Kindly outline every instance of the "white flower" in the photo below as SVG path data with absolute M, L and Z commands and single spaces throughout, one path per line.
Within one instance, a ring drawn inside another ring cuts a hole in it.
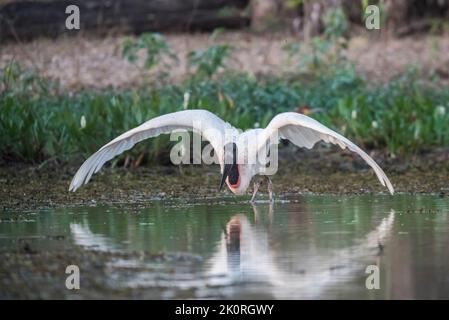
M 444 106 L 440 105 L 436 107 L 437 114 L 441 116 L 444 116 L 446 112 L 446 108 Z
M 84 115 L 82 115 L 80 121 L 81 130 L 82 128 L 83 130 L 86 126 L 86 119 Z
M 260 125 L 259 122 L 255 122 L 254 127 L 255 128 L 259 128 Z
M 378 127 L 378 125 L 377 121 L 372 121 L 372 128 L 377 129 Z
M 351 114 L 351 118 L 354 119 L 358 118 L 357 117 L 357 111 L 355 110 L 353 110 Z
M 184 94 L 183 107 L 185 109 L 189 108 L 188 107 L 190 96 L 190 94 L 187 90 Z

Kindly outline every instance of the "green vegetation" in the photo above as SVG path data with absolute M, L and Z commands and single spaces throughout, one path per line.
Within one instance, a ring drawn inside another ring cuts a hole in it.
M 300 79 L 270 78 L 259 79 L 243 74 L 229 72 L 217 79 L 193 78 L 178 86 L 157 86 L 151 91 L 142 89 L 98 92 L 82 91 L 75 94 L 59 93 L 56 87 L 36 76 L 23 71 L 15 65 L 11 65 L 3 74 L 2 82 L 5 88 L 0 97 L 0 155 L 3 160 L 17 160 L 39 162 L 48 159 L 68 161 L 79 156 L 85 157 L 119 134 L 157 115 L 181 110 L 184 102 L 188 108 L 202 108 L 211 110 L 237 127 L 248 129 L 255 125 L 265 126 L 276 113 L 294 110 L 302 105 L 311 111 L 313 117 L 368 148 L 385 148 L 395 154 L 417 152 L 433 146 L 447 146 L 449 142 L 449 108 L 447 104 L 449 92 L 427 87 L 420 81 L 416 71 L 411 71 L 385 85 L 371 87 L 352 70 L 335 70 L 328 74 L 304 81 Z M 142 143 L 129 152 L 135 156 L 145 153 L 151 160 L 167 150 L 170 140 L 165 136 Z M 189 101 L 183 102 L 186 91 L 190 93 Z
M 229 55 L 232 49 L 233 48 L 226 44 L 224 45 L 214 45 L 210 47 L 204 51 L 194 51 L 189 53 L 188 60 L 190 66 L 196 68 L 196 72 L 197 76 L 202 77 L 212 77 L 217 71 L 220 67 L 224 67 L 224 61 Z
M 449 90 L 426 84 L 421 81 L 418 68 L 414 68 L 384 84 L 370 85 L 341 55 L 345 24 L 341 22 L 341 14 L 329 14 L 329 26 L 333 31 L 311 41 L 312 50 L 304 51 L 294 43 L 285 47 L 291 58 L 298 56 L 304 61 L 313 63 L 300 64 L 295 74 L 257 77 L 228 69 L 225 62 L 231 53 L 231 47 L 225 44 L 213 46 L 203 51 L 189 53 L 188 62 L 196 72 L 179 84 L 173 85 L 161 80 L 151 84 L 151 91 L 146 87 L 116 91 L 107 90 L 101 92 L 85 90 L 75 93 L 64 92 L 57 85 L 12 63 L 0 73 L 0 159 L 4 161 L 18 161 L 39 163 L 50 160 L 68 162 L 87 156 L 118 135 L 155 116 L 184 109 L 202 108 L 210 110 L 235 126 L 244 129 L 266 125 L 275 114 L 286 111 L 305 110 L 313 117 L 353 140 L 367 149 L 383 149 L 395 155 L 415 153 L 432 147 L 449 145 Z M 153 34 L 146 34 L 135 40 L 128 40 L 124 45 L 124 57 L 134 63 L 138 49 L 147 50 L 146 67 L 153 68 L 164 55 L 177 60 L 162 36 Z M 141 143 L 126 154 L 131 158 L 152 161 L 166 155 L 171 143 L 167 135 Z
M 124 58 L 131 62 L 136 62 L 138 58 L 137 57 L 137 52 L 142 49 L 146 50 L 145 68 L 151 69 L 157 65 L 161 56 L 167 55 L 174 60 L 177 60 L 177 57 L 171 51 L 167 43 L 164 38 L 160 34 L 156 33 L 145 33 L 136 39 L 129 38 L 124 41 L 123 46 L 123 51 L 122 53 Z

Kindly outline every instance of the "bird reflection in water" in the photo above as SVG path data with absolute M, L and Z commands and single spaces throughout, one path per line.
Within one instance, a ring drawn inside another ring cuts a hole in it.
M 196 297 L 253 298 L 316 298 L 334 288 L 342 288 L 352 283 L 365 290 L 365 268 L 371 264 L 379 264 L 382 257 L 377 257 L 376 252 L 391 234 L 395 216 L 393 210 L 370 232 L 351 241 L 352 245 L 330 246 L 319 241 L 323 235 L 313 224 L 317 222 L 314 214 L 308 211 L 307 204 L 301 201 L 287 205 L 287 210 L 295 213 L 289 213 L 287 223 L 296 226 L 300 225 L 302 229 L 296 229 L 280 223 L 281 219 L 277 218 L 272 204 L 252 207 L 253 214 L 238 213 L 230 217 L 218 239 L 209 237 L 207 241 L 218 241 L 211 254 L 206 252 L 202 270 L 189 273 L 153 272 L 153 266 L 139 260 L 126 261 L 126 268 L 135 267 L 133 274 L 126 273 L 126 280 L 117 285 L 126 287 L 167 288 L 175 297 L 177 291 L 194 290 Z M 87 220 L 83 223 L 71 223 L 71 231 L 75 244 L 95 250 L 104 251 L 120 250 L 120 244 L 114 236 L 108 236 L 91 232 Z M 121 271 L 124 261 L 110 263 L 111 269 Z M 335 233 L 342 230 L 335 227 Z
M 269 205 L 266 213 L 253 205 L 254 223 L 245 215 L 237 214 L 231 217 L 223 233 L 216 252 L 209 261 L 210 265 L 207 274 L 211 277 L 221 277 L 222 282 L 237 286 L 236 290 L 227 292 L 228 296 L 249 295 L 254 296 L 254 292 L 248 293 L 241 290 L 250 290 L 260 291 L 263 287 L 274 298 L 311 298 L 319 296 L 325 290 L 340 283 L 344 284 L 358 277 L 365 278 L 365 267 L 369 264 L 380 263 L 380 257 L 375 253 L 386 240 L 392 230 L 394 219 L 394 210 L 382 220 L 378 226 L 364 237 L 355 241 L 354 245 L 333 250 L 318 248 L 316 243 L 287 252 L 279 252 L 275 250 L 279 235 L 275 236 L 271 234 L 273 223 L 273 205 Z M 304 205 L 301 212 L 308 215 Z M 359 285 L 364 287 L 364 280 Z M 296 269 L 290 267 L 296 264 Z M 263 220 L 269 221 L 264 225 Z M 263 214 L 268 215 L 265 220 Z
M 226 239 L 227 255 L 228 265 L 229 269 L 233 270 L 236 266 L 239 267 L 240 265 L 240 239 L 242 224 L 239 216 L 233 216 L 227 224 L 226 232 L 227 230 Z
M 223 283 L 261 283 L 265 282 L 270 285 L 277 283 L 277 275 L 281 274 L 273 257 L 273 251 L 270 247 L 269 238 L 269 232 L 273 220 L 273 204 L 270 203 L 266 210 L 261 210 L 256 205 L 252 205 L 254 224 L 247 215 L 239 214 L 232 216 L 226 225 L 225 229 L 218 244 L 216 253 L 209 260 L 210 266 L 206 273 L 212 277 L 221 277 Z

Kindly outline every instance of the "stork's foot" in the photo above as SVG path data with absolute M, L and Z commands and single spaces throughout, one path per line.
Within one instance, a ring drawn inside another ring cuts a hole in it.
M 267 180 L 268 184 L 269 201 L 271 204 L 274 203 L 274 199 L 273 184 L 271 180 L 268 176 L 265 176 Z M 254 203 L 258 190 L 263 179 L 257 179 L 254 183 L 254 189 L 252 197 L 250 201 L 252 203 Z

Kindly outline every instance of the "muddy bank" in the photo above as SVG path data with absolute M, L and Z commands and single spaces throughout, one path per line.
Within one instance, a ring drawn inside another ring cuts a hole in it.
M 0 168 L 0 210 L 4 211 L 49 208 L 87 204 L 116 203 L 146 203 L 153 200 L 174 199 L 184 199 L 188 201 L 223 196 L 233 196 L 228 190 L 218 192 L 220 175 L 218 166 L 186 165 L 182 167 L 170 166 L 147 166 L 129 169 L 119 168 L 103 168 L 88 184 L 74 193 L 68 191 L 69 184 L 78 167 L 65 165 L 61 166 L 50 164 L 42 166 L 3 164 Z M 344 194 L 387 193 L 386 189 L 382 187 L 371 170 L 359 159 L 350 154 L 330 150 L 286 152 L 282 151 L 280 168 L 273 178 L 274 187 L 278 198 L 290 194 Z M 422 156 L 403 159 L 382 158 L 380 154 L 372 155 L 385 170 L 398 193 L 429 193 L 449 195 L 449 153 L 445 150 L 437 150 Z M 261 186 L 259 197 L 266 197 L 266 186 Z M 247 192 L 248 199 L 252 191 L 252 186 Z
M 141 299 L 159 299 L 164 296 L 165 288 L 156 287 L 148 288 L 131 287 L 127 288 L 119 287 L 112 278 L 126 279 L 129 275 L 138 272 L 145 272 L 159 274 L 174 274 L 180 271 L 196 272 L 202 260 L 200 256 L 183 253 L 160 253 L 138 252 L 125 253 L 90 251 L 73 245 L 61 240 L 61 250 L 40 250 L 32 249 L 28 242 L 22 240 L 22 245 L 18 247 L 17 251 L 4 250 L 0 251 L 0 299 L 124 299 L 128 298 Z M 67 290 L 64 284 L 68 275 L 64 272 L 65 267 L 74 264 L 84 271 L 79 284 L 83 289 L 81 293 L 76 290 Z M 132 263 L 132 267 L 126 264 L 122 262 Z M 111 272 L 115 274 L 111 278 Z

